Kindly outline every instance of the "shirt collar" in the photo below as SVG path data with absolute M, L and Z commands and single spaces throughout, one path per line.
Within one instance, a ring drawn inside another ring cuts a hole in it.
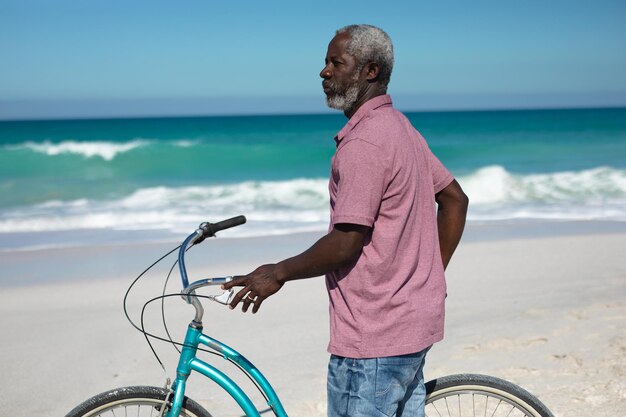
M 351 131 L 355 128 L 358 123 L 362 120 L 372 111 L 381 107 L 393 105 L 390 95 L 385 94 L 373 98 L 364 103 L 348 121 L 344 127 L 338 132 L 334 139 L 337 144 Z

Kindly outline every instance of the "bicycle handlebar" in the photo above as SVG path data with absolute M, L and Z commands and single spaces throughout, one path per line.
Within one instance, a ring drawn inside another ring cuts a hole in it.
M 199 243 L 205 238 L 212 237 L 219 231 L 238 226 L 243 224 L 247 221 L 244 215 L 234 217 L 215 223 L 211 223 L 205 222 L 199 225 L 199 230 L 202 230 L 202 239 L 193 243 Z
M 221 285 L 227 282 L 230 282 L 233 278 L 231 275 L 226 277 L 219 277 L 207 278 L 196 281 L 190 284 L 186 288 L 185 287 L 181 293 L 182 298 L 189 303 L 191 302 L 190 294 L 194 294 L 196 290 L 202 287 L 216 285 Z M 225 305 L 229 302 L 234 290 L 231 289 L 219 295 L 212 295 L 205 297 L 217 302 Z
M 180 247 L 178 257 L 180 273 L 184 291 L 189 287 L 189 283 L 187 275 L 184 257 L 185 252 L 190 245 L 195 245 L 201 243 L 205 238 L 214 236 L 219 231 L 238 226 L 246 222 L 245 216 L 242 215 L 231 218 L 215 223 L 203 222 L 195 232 L 188 236 Z M 207 281 L 203 281 L 203 285 L 207 285 Z M 219 282 L 213 282 L 216 284 Z

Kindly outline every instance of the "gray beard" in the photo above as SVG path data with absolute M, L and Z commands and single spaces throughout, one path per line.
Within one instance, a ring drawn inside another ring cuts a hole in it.
M 340 110 L 345 112 L 353 108 L 358 99 L 359 91 L 358 79 L 361 68 L 357 68 L 352 76 L 352 84 L 347 90 L 342 92 L 337 90 L 336 86 L 332 82 L 330 86 L 332 90 L 333 94 L 326 97 L 326 100 L 328 107 Z
M 347 111 L 351 109 L 355 104 L 358 98 L 359 88 L 358 84 L 354 83 L 353 85 L 349 87 L 346 91 L 342 93 L 336 92 L 332 95 L 326 97 L 326 102 L 328 107 L 343 111 Z

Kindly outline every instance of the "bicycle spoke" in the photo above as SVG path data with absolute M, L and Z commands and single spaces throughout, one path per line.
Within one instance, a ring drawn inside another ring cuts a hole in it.
M 528 414 L 525 407 L 506 398 L 501 396 L 497 393 L 481 392 L 472 392 L 472 390 L 464 390 L 461 392 L 451 392 L 446 395 L 437 396 L 429 399 L 425 407 L 425 415 L 429 417 L 531 417 L 535 414 Z
M 500 400 L 496 406 L 492 414 L 491 413 L 491 417 L 495 417 L 494 416 L 499 407 L 502 402 L 502 400 Z
M 475 402 L 475 396 L 476 395 L 472 394 L 472 403 L 473 413 L 473 417 L 476 417 Z
M 437 413 L 439 417 L 442 417 L 441 414 L 435 404 L 433 402 L 432 406 L 433 404 L 433 408 L 435 408 L 435 410 Z
M 489 398 L 489 396 L 486 396 L 485 399 L 485 404 L 484 417 L 486 417 L 487 413 Z

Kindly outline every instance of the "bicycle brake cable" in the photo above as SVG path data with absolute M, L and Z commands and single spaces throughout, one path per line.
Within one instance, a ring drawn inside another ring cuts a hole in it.
M 166 322 L 165 311 L 165 298 L 161 298 L 161 313 L 163 326 L 169 340 L 176 351 L 180 354 L 181 352 L 176 345 L 173 340 L 170 334 L 169 329 Z M 168 283 L 171 275 L 174 269 L 178 263 L 177 259 L 173 264 L 168 273 L 163 286 L 162 296 L 165 296 Z
M 140 273 L 133 281 L 127 289 L 125 295 L 123 299 L 123 309 L 126 317 L 130 324 L 136 329 L 142 331 L 133 321 L 130 317 L 128 312 L 127 305 L 127 299 L 130 292 L 137 282 L 151 269 L 168 256 L 177 250 L 182 246 L 178 244 L 178 246 L 168 252 L 155 261 L 149 266 Z
M 155 266 L 171 254 L 179 249 L 181 245 L 177 246 L 163 255 L 155 261 L 140 273 L 133 281 L 127 289 L 123 301 L 123 307 L 124 313 L 127 319 L 132 326 L 137 330 L 143 333 L 149 346 L 157 361 L 165 373 L 167 372 L 163 364 L 151 343 L 146 335 L 144 330 L 136 325 L 134 321 L 130 317 L 127 307 L 127 302 L 128 296 L 130 292 L 138 281 L 149 271 Z
M 143 333 L 147 340 L 150 337 L 160 341 L 168 342 L 176 346 L 185 347 L 192 347 L 184 343 L 173 341 L 170 336 L 169 340 L 146 331 L 144 324 L 144 319 L 146 307 L 150 304 L 156 301 L 171 297 L 180 297 L 181 293 L 172 293 L 155 297 L 145 302 L 142 308 L 141 317 L 141 328 L 140 332 Z M 269 399 L 261 387 L 243 367 L 231 359 L 217 352 L 198 346 L 197 350 L 214 355 L 226 360 L 237 367 L 253 384 L 266 401 L 267 403 Z M 211 299 L 211 297 L 197 294 L 190 294 L 189 296 L 197 297 L 198 298 Z M 148 342 L 155 356 L 163 368 L 163 365 L 158 356 L 152 347 L 152 343 Z
M 166 287 L 174 268 L 177 264 L 178 260 L 175 261 L 170 269 L 165 281 L 162 295 L 151 299 L 144 303 L 141 314 L 141 327 L 137 326 L 129 316 L 127 306 L 127 299 L 130 292 L 135 285 L 146 273 L 163 260 L 183 245 L 178 245 L 155 261 L 137 276 L 130 285 L 125 294 L 123 301 L 123 308 L 125 316 L 131 325 L 138 331 L 143 334 L 152 352 L 162 369 L 166 372 L 164 365 L 160 359 L 149 339 L 150 337 L 160 341 L 168 342 L 174 346 L 176 350 L 180 353 L 178 346 L 185 347 L 184 343 L 177 342 L 173 340 L 169 332 L 166 322 L 164 308 L 164 299 L 169 297 L 180 296 L 180 293 L 165 294 Z M 168 339 L 146 332 L 144 324 L 144 315 L 146 307 L 151 303 L 158 300 L 162 300 L 162 318 L 164 326 Z M 234 365 L 251 381 L 267 402 L 269 400 L 265 393 L 254 379 L 238 364 L 229 358 L 225 358 L 229 362 Z M 200 347 L 197 350 L 224 358 L 224 356 L 216 352 Z M 211 299 L 210 297 L 197 294 L 192 295 L 199 298 Z
M 170 343 L 174 347 L 178 354 L 182 353 L 181 352 L 171 336 L 169 330 L 166 320 L 165 313 L 165 298 L 161 298 L 161 313 L 163 326 L 166 334 Z M 168 283 L 172 273 L 174 269 L 178 263 L 178 258 L 173 264 L 168 273 L 165 280 L 163 287 L 162 296 L 165 296 Z M 185 252 L 189 251 L 195 244 L 186 248 Z M 149 340 L 147 344 L 150 344 Z

